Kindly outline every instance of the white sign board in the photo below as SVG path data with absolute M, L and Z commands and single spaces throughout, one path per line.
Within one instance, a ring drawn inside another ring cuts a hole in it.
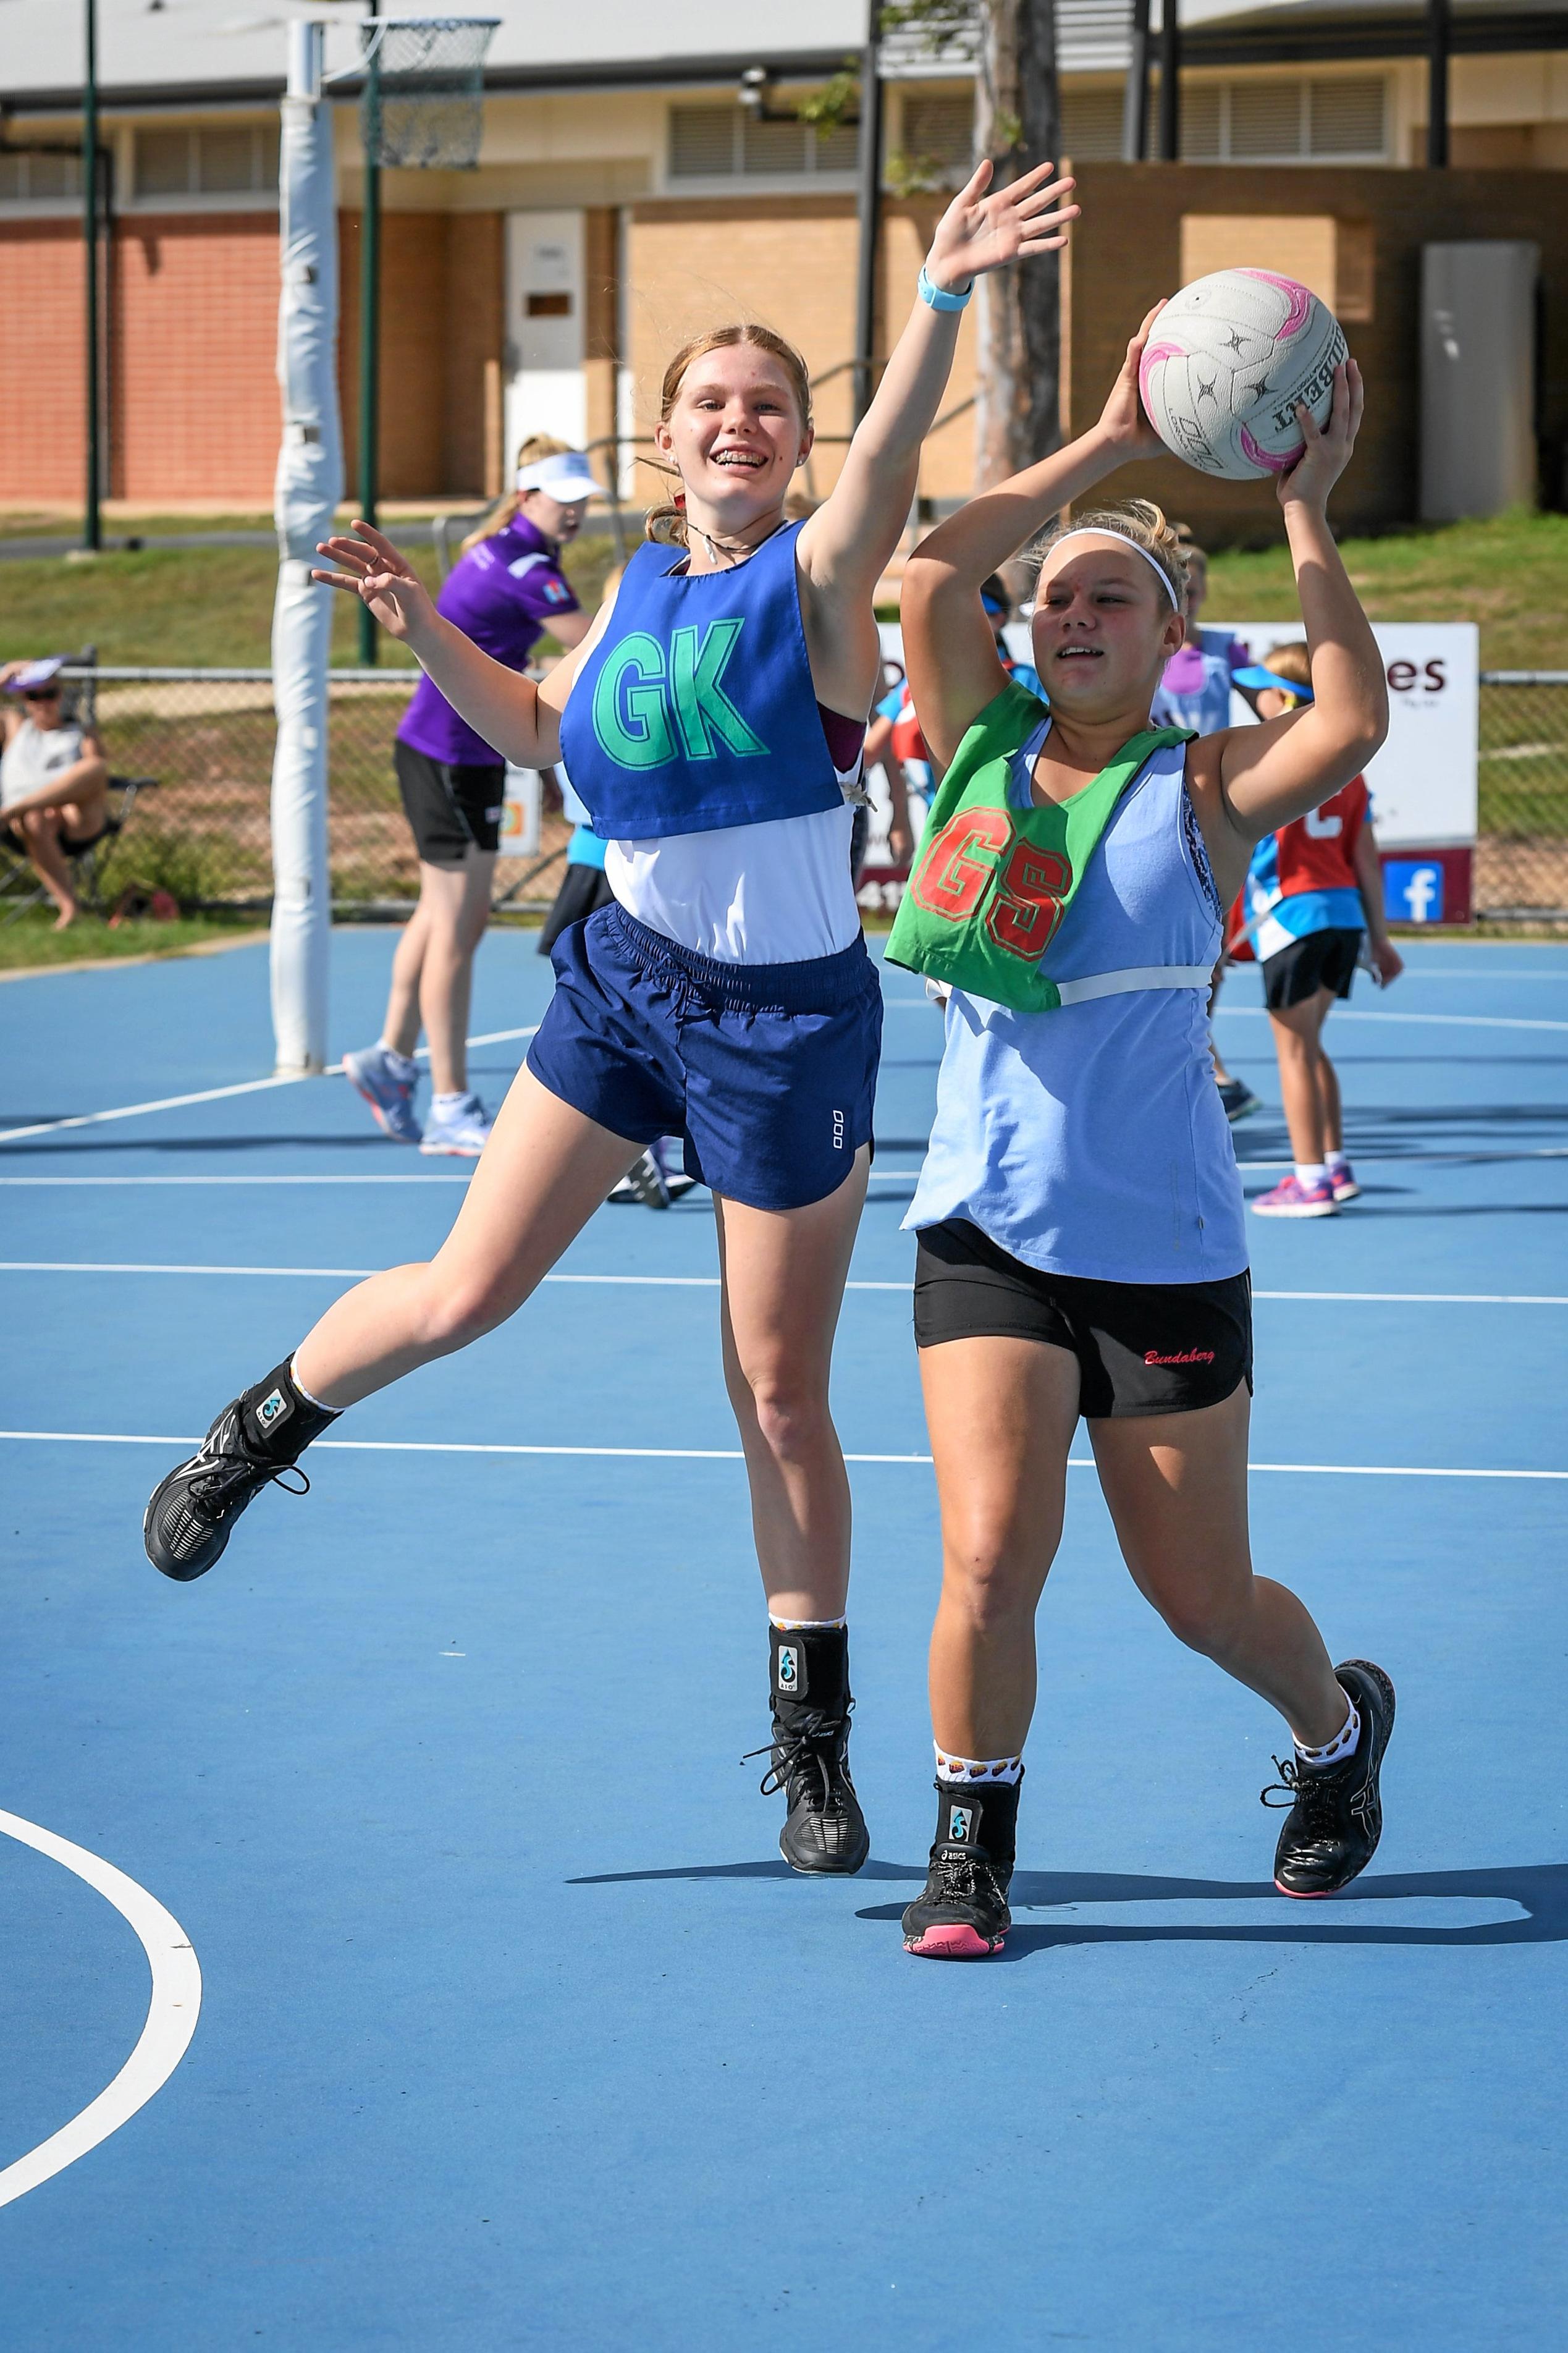
M 1366 770 L 1378 845 L 1383 851 L 1406 847 L 1426 849 L 1474 843 L 1478 828 L 1479 634 L 1475 624 L 1380 623 L 1373 625 L 1389 685 L 1390 723 L 1387 741 Z M 1303 638 L 1300 624 L 1223 624 L 1264 663 L 1270 648 Z M 1233 719 L 1238 723 L 1250 716 L 1239 696 L 1234 696 Z

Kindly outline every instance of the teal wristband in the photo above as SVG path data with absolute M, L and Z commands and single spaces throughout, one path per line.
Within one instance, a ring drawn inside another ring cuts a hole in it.
M 973 289 L 973 279 L 962 293 L 952 293 L 938 289 L 930 280 L 922 262 L 917 283 L 919 298 L 936 311 L 952 312 L 963 311 L 970 301 Z

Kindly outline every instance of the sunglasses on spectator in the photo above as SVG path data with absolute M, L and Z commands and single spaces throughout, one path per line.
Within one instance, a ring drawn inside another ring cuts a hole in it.
M 28 702 L 39 702 L 59 700 L 62 691 L 58 685 L 51 684 L 24 691 L 23 699 Z

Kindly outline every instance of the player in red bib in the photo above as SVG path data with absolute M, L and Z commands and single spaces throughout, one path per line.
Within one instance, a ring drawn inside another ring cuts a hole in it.
M 1322 1044 L 1322 1028 L 1334 1000 L 1347 997 L 1365 944 L 1379 986 L 1397 978 L 1404 964 L 1389 935 L 1383 907 L 1381 876 L 1365 780 L 1358 776 L 1315 809 L 1258 842 L 1230 927 L 1247 940 L 1260 964 L 1280 1074 L 1281 1094 L 1295 1165 L 1292 1173 L 1250 1205 L 1259 1216 L 1300 1218 L 1329 1216 L 1360 1191 L 1344 1153 L 1339 1084 Z M 1257 690 L 1259 717 L 1274 719 L 1311 700 L 1307 647 L 1302 643 L 1274 649 L 1266 666 L 1237 674 Z

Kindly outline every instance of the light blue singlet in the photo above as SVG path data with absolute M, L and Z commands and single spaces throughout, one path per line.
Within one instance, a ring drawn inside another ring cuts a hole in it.
M 1127 1283 L 1185 1283 L 1230 1278 L 1248 1265 L 1243 1200 L 1231 1138 L 1214 1078 L 1203 987 L 1148 988 L 1038 1013 L 1019 1013 L 955 990 L 949 1001 L 935 1123 L 906 1228 L 965 1218 L 1015 1257 L 1039 1271 Z M 1184 779 L 1184 746 L 1158 751 L 1117 807 L 1042 968 L 1058 982 L 1123 967 L 1211 965 L 1222 944 L 1222 913 Z M 1015 760 L 1012 790 L 1025 797 L 1043 732 Z

